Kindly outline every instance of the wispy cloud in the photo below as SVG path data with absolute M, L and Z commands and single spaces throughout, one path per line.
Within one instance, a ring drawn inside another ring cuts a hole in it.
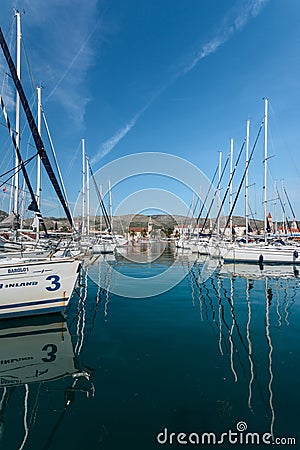
M 241 7 L 241 3 L 238 4 L 238 7 L 231 9 L 223 19 L 222 23 L 214 36 L 210 39 L 195 52 L 190 59 L 184 66 L 182 70 L 177 73 L 177 77 L 181 76 L 191 71 L 201 60 L 214 53 L 223 45 L 231 39 L 235 34 L 243 29 L 251 19 L 255 18 L 260 13 L 262 9 L 269 0 L 247 0 Z
M 179 78 L 191 71 L 201 60 L 214 53 L 223 45 L 231 39 L 233 35 L 240 31 L 246 26 L 249 21 L 257 16 L 265 5 L 270 0 L 246 0 L 243 3 L 238 1 L 238 6 L 230 10 L 223 19 L 213 37 L 203 44 L 193 53 L 188 57 L 186 61 L 175 73 L 171 79 L 154 94 L 149 102 L 122 128 L 117 131 L 113 136 L 103 143 L 102 143 L 98 152 L 92 159 L 93 164 L 99 162 L 102 158 L 110 153 L 113 149 L 128 133 L 134 126 L 138 120 L 142 115 L 150 106 L 157 97 Z
M 110 153 L 110 152 L 119 142 L 122 138 L 126 136 L 128 132 L 132 129 L 136 122 L 138 120 L 142 113 L 140 112 L 134 116 L 124 127 L 120 129 L 110 138 L 101 145 L 101 149 L 91 160 L 91 165 L 95 164 L 101 159 L 105 156 Z
M 135 124 L 141 116 L 150 105 L 154 101 L 152 100 L 146 104 L 125 126 L 120 129 L 110 138 L 106 141 L 102 143 L 100 150 L 91 160 L 91 165 L 95 164 L 104 157 L 111 152 L 111 151 L 127 134 L 134 126 Z
M 88 72 L 93 65 L 94 57 L 93 33 L 97 30 L 97 52 L 99 50 L 103 36 L 100 21 L 96 22 L 97 12 L 97 0 L 90 0 L 86 3 L 79 0 L 24 0 L 22 4 L 26 12 L 26 17 L 22 20 L 26 47 L 29 37 L 30 41 L 30 52 L 31 64 L 34 69 L 35 79 L 44 85 L 44 104 L 48 101 L 57 101 L 65 109 L 68 116 L 78 127 L 83 124 L 86 107 L 91 98 L 91 93 L 86 82 Z M 25 32 L 27 27 L 30 32 Z

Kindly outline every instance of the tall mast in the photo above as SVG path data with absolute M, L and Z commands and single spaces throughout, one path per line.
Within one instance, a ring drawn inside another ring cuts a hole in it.
M 17 9 L 15 13 L 16 19 L 16 73 L 20 81 L 21 75 L 21 17 L 20 13 Z M 18 169 L 19 161 L 16 153 L 15 160 L 15 168 L 16 166 L 14 177 L 14 204 L 13 211 L 16 216 L 18 216 L 18 207 L 19 185 L 19 176 Z M 20 147 L 20 98 L 18 90 L 16 92 L 16 111 L 15 122 L 16 140 L 16 144 L 19 149 Z
M 264 184 L 263 188 L 264 194 L 264 230 L 265 242 L 267 239 L 267 171 L 268 149 L 268 99 L 264 98 L 265 103 L 264 124 Z
M 246 128 L 246 162 L 245 183 L 245 213 L 246 241 L 248 244 L 248 237 L 249 217 L 249 198 L 248 196 L 249 186 L 248 168 L 249 164 L 249 149 L 250 129 L 250 121 L 248 118 Z
M 231 138 L 230 143 L 230 174 L 229 197 L 229 201 L 230 221 L 230 239 L 232 242 L 232 229 L 233 225 L 232 216 L 232 196 L 233 198 L 232 184 L 233 164 L 233 142 L 234 144 L 233 138 Z
M 287 224 L 286 211 L 286 207 L 285 192 L 284 185 L 284 181 L 282 178 L 281 183 L 282 196 L 283 214 L 283 230 L 284 234 L 287 234 L 288 230 Z
M 112 196 L 111 187 L 110 178 L 108 181 L 109 198 L 109 216 L 110 220 L 111 228 L 113 228 L 112 225 Z
M 277 234 L 278 229 L 277 218 L 277 182 L 278 181 L 274 180 L 274 232 L 276 236 Z
M 87 155 L 86 158 L 86 188 L 87 186 L 86 193 L 86 199 L 87 225 L 87 235 L 89 235 L 90 225 L 90 186 L 89 167 L 89 159 Z
M 82 139 L 82 233 L 84 236 L 85 232 L 85 201 L 86 203 L 85 194 L 85 168 L 86 164 L 85 149 L 85 141 L 86 140 Z
M 222 151 L 220 151 L 219 154 L 219 160 L 218 179 L 218 210 L 217 229 L 217 236 L 219 236 L 220 232 L 220 201 L 221 203 L 220 196 L 220 189 L 221 177 L 222 159 Z
M 100 231 L 102 234 L 103 222 L 103 213 L 104 215 L 103 211 L 100 210 L 101 215 L 100 216 Z M 102 185 L 100 185 L 99 190 L 101 200 L 102 198 Z
M 41 184 L 41 159 L 40 155 L 38 155 L 37 160 L 37 170 L 36 191 L 36 199 L 38 207 L 40 210 L 40 206 Z M 37 125 L 38 131 L 41 136 L 42 130 L 42 110 L 41 91 L 41 87 L 37 87 L 37 98 L 38 104 Z M 38 241 L 40 236 L 39 229 L 39 220 L 37 215 L 37 213 L 35 217 L 36 229 L 36 241 Z
M 14 83 L 20 97 L 20 102 L 22 103 L 23 109 L 27 119 L 38 154 L 41 156 L 41 160 L 46 170 L 52 185 L 62 205 L 68 220 L 73 230 L 75 230 L 74 222 L 70 210 L 63 192 L 60 186 L 59 186 L 57 178 L 54 172 L 48 156 L 45 149 L 42 139 L 39 133 L 27 99 L 23 88 L 17 73 L 15 65 L 13 61 L 1 28 L 0 26 L 0 44 L 11 74 Z M 34 195 L 33 206 L 37 208 L 35 195 Z M 26 180 L 27 186 L 29 180 Z M 15 148 L 18 148 L 17 144 Z

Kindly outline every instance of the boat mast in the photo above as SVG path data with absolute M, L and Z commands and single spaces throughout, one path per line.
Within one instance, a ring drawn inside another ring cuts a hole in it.
M 41 158 L 39 154 L 37 157 L 37 171 L 36 192 L 36 199 L 38 207 L 40 210 L 40 206 L 41 184 Z M 42 131 L 42 112 L 41 91 L 41 87 L 37 87 L 37 98 L 38 104 L 37 125 L 39 134 L 41 135 Z M 39 220 L 37 214 L 35 215 L 36 233 L 36 241 L 38 241 L 40 236 L 39 228 L 40 228 Z
M 100 207 L 100 213 L 101 213 L 100 217 L 100 221 L 99 228 L 100 226 L 100 231 L 102 234 L 103 222 L 103 214 L 104 214 L 102 210 L 101 209 Z M 102 185 L 100 185 L 99 190 L 100 197 L 102 200 Z
M 284 234 L 287 234 L 288 232 L 287 220 L 286 213 L 286 207 L 285 192 L 284 185 L 284 181 L 282 178 L 281 183 L 282 196 L 283 214 L 283 221 L 282 219 L 283 225 L 283 230 Z
M 110 217 L 111 230 L 113 229 L 112 222 L 112 196 L 111 187 L 110 178 L 108 181 L 109 198 L 109 219 Z
M 249 186 L 248 167 L 249 165 L 249 148 L 250 128 L 250 119 L 247 120 L 246 129 L 246 163 L 245 184 L 245 213 L 246 241 L 248 244 L 248 237 L 249 217 L 249 200 L 248 196 Z
M 90 223 L 90 186 L 89 167 L 89 159 L 87 155 L 86 158 L 86 188 L 87 186 L 86 192 L 86 196 L 87 222 L 87 234 L 89 237 Z
M 233 233 L 232 234 L 233 228 L 233 223 L 231 211 L 232 211 L 232 206 L 233 194 L 232 190 L 233 166 L 233 148 L 234 143 L 233 138 L 231 138 L 230 143 L 230 175 L 229 194 L 229 201 L 230 221 L 230 241 L 232 241 Z
M 0 101 L 1 107 L 5 121 L 15 149 L 16 153 L 18 157 L 18 163 L 22 171 L 23 176 L 31 197 L 31 203 L 28 207 L 28 210 L 36 212 L 39 216 L 39 220 L 43 228 L 46 235 L 47 235 L 47 230 L 44 222 L 37 205 L 36 198 L 27 173 L 24 162 L 23 162 L 18 146 L 17 146 L 14 132 L 11 126 L 9 118 L 7 114 L 3 99 L 0 94 Z M 0 29 L 0 37 L 1 35 L 1 27 Z
M 46 151 L 41 137 L 39 133 L 26 96 L 17 73 L 16 68 L 12 59 L 5 39 L 1 27 L 0 28 L 0 44 L 11 73 L 14 84 L 18 91 L 20 98 L 34 141 L 36 147 L 39 155 L 41 156 L 41 160 L 46 170 L 53 187 L 62 205 L 68 220 L 73 230 L 75 230 L 74 221 L 65 197 L 59 185 Z M 34 196 L 34 202 L 36 207 L 36 200 Z
M 268 148 L 268 99 L 264 97 L 265 104 L 264 125 L 264 184 L 263 188 L 264 194 L 264 229 L 265 243 L 267 240 L 267 170 Z
M 220 194 L 220 190 L 221 176 L 222 158 L 222 151 L 220 151 L 219 154 L 219 161 L 218 180 L 218 210 L 217 229 L 217 235 L 219 238 L 220 230 L 220 201 L 221 203 Z
M 85 188 L 85 167 L 86 163 L 85 150 L 85 141 L 86 140 L 82 139 L 82 229 L 81 231 L 83 236 L 85 233 Z
M 16 73 L 20 81 L 21 75 L 21 17 L 20 13 L 17 9 L 15 13 L 16 19 Z M 14 186 L 14 204 L 13 211 L 16 217 L 18 217 L 18 207 L 19 185 L 19 175 L 18 171 L 19 161 L 17 154 L 15 156 L 15 163 Z M 16 102 L 15 121 L 16 143 L 17 147 L 20 148 L 20 98 L 18 90 L 16 90 Z
M 277 182 L 278 181 L 274 180 L 274 232 L 276 236 L 278 231 L 277 216 Z

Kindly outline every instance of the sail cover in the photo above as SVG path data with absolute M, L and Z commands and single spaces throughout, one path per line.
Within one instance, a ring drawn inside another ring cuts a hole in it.
M 52 167 L 36 124 L 19 78 L 13 61 L 3 34 L 1 27 L 0 28 L 0 44 L 7 62 L 16 88 L 19 94 L 20 98 L 34 141 L 38 153 L 56 193 L 61 203 L 67 218 L 72 228 L 75 229 L 73 219 L 70 211 L 64 196 Z

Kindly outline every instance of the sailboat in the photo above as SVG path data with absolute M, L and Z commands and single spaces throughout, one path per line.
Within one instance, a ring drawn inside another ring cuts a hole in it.
M 269 239 L 268 232 L 269 227 L 267 209 L 267 172 L 268 150 L 268 99 L 265 97 L 265 108 L 263 124 L 264 126 L 264 184 L 263 188 L 264 198 L 264 242 L 256 240 L 253 242 L 248 242 L 248 223 L 246 223 L 246 240 L 242 240 L 233 242 L 228 242 L 222 240 L 212 246 L 211 251 L 212 256 L 221 258 L 226 262 L 243 262 L 264 264 L 267 263 L 292 264 L 300 264 L 300 247 L 295 243 L 286 243 L 281 239 Z M 246 191 L 248 186 L 248 167 L 252 154 L 249 159 L 246 155 Z M 247 203 L 247 190 L 246 193 L 246 222 L 248 218 Z M 249 128 L 247 123 L 247 141 L 249 138 Z M 233 207 L 230 212 L 230 218 L 232 215 Z
M 64 311 L 68 304 L 77 280 L 80 264 L 79 260 L 65 256 L 54 258 L 52 256 L 44 257 L 35 256 L 24 258 L 11 255 L 0 259 L 0 318 L 24 315 Z M 58 182 L 45 149 L 44 145 L 19 78 L 17 70 L 11 56 L 1 28 L 0 29 L 0 44 L 7 63 L 21 103 L 24 110 L 37 151 L 69 221 L 73 229 L 75 229 L 73 221 L 67 202 Z M 3 99 L 1 96 L 1 107 L 15 148 L 18 161 L 32 199 L 29 209 L 37 214 L 46 235 L 47 231 L 23 161 L 20 152 L 19 147 L 6 112 Z

